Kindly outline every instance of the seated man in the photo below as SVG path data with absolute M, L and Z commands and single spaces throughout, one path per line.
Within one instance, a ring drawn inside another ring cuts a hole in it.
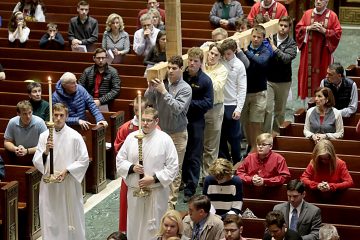
M 165 22 L 165 10 L 160 8 L 159 6 L 160 6 L 159 2 L 156 1 L 158 0 L 148 0 L 147 7 L 146 9 L 143 9 L 139 11 L 137 19 L 137 29 L 140 29 L 142 26 L 140 19 L 142 15 L 147 13 L 149 10 L 149 9 L 153 8 L 158 10 L 161 16 L 163 22 Z
M 61 33 L 58 32 L 57 25 L 53 23 L 48 23 L 47 26 L 48 28 L 47 33 L 44 34 L 40 40 L 39 46 L 43 49 L 59 50 L 64 48 L 64 40 L 61 34 Z
M 278 186 L 283 184 L 290 180 L 290 173 L 285 160 L 284 157 L 277 153 L 271 151 L 273 144 L 273 139 L 271 134 L 267 133 L 264 133 L 259 135 L 256 139 L 257 151 L 249 154 L 242 163 L 237 170 L 237 174 L 242 180 L 246 184 L 251 184 L 255 186 Z
M 0 63 L 0 80 L 5 80 L 6 79 L 6 75 L 5 74 L 4 69 Z
M 66 121 L 67 125 L 80 125 L 82 129 L 87 130 L 90 128 L 91 123 L 86 120 L 86 109 L 90 109 L 89 110 L 96 120 L 97 124 L 102 124 L 106 127 L 108 125 L 103 116 L 97 107 L 91 95 L 87 92 L 85 88 L 80 85 L 76 84 L 76 77 L 73 73 L 67 72 L 62 75 L 60 79 L 56 85 L 55 91 L 52 96 L 53 104 L 59 103 L 59 102 L 64 104 L 68 107 L 69 111 L 69 115 Z
M 33 111 L 33 115 L 35 115 L 41 118 L 45 121 L 49 121 L 49 103 L 46 101 L 42 99 L 42 91 L 41 84 L 37 82 L 32 82 L 27 85 L 27 88 L 28 94 L 30 98 L 29 102 L 31 103 Z
M 264 235 L 263 240 L 302 240 L 301 236 L 295 231 L 291 229 L 288 229 L 286 224 L 285 222 L 285 218 L 282 212 L 278 211 L 272 211 L 267 214 L 265 221 L 265 224 L 267 228 L 267 229 Z
M 32 115 L 32 107 L 30 101 L 24 100 L 18 103 L 16 107 L 17 112 L 18 116 L 11 118 L 6 128 L 4 136 L 4 145 L 5 149 L 13 153 L 17 156 L 24 156 L 30 154 L 34 154 L 38 143 L 39 137 L 41 133 L 47 130 L 45 123 L 40 117 Z
M 283 16 L 287 16 L 288 14 L 286 9 L 284 5 L 277 1 L 273 0 L 264 0 L 256 3 L 252 6 L 250 12 L 247 17 L 248 20 L 252 27 L 253 25 L 254 27 L 254 19 L 256 15 L 261 14 L 264 18 L 266 22 L 267 22 L 272 19 L 279 19 Z
M 223 221 L 224 225 L 224 230 L 225 238 L 220 240 L 247 240 L 241 236 L 243 229 L 243 224 L 242 219 L 240 216 L 233 214 L 228 214 Z
M 358 103 L 358 94 L 357 87 L 356 83 L 352 80 L 344 76 L 344 70 L 343 66 L 339 63 L 334 63 L 329 65 L 326 78 L 321 81 L 320 87 L 327 87 L 331 89 L 333 93 L 335 100 L 335 108 L 340 110 L 342 117 L 349 117 L 357 111 Z
M 93 51 L 93 44 L 97 42 L 98 38 L 98 21 L 92 17 L 88 16 L 89 10 L 89 3 L 84 0 L 80 0 L 77 5 L 77 11 L 79 15 L 76 17 L 71 18 L 69 25 L 68 34 L 68 39 L 72 47 L 73 48 L 77 48 L 81 45 L 85 45 L 88 51 Z
M 321 210 L 314 205 L 303 200 L 306 194 L 305 189 L 305 185 L 301 181 L 297 179 L 292 179 L 287 185 L 287 192 L 288 202 L 278 204 L 274 206 L 274 210 L 279 210 L 284 214 L 285 218 L 285 222 L 287 226 L 291 229 L 298 232 L 302 237 L 303 240 L 314 240 L 319 239 L 319 229 L 321 225 Z
M 143 14 L 140 19 L 142 27 L 142 28 L 136 31 L 134 35 L 133 49 L 136 54 L 140 56 L 147 56 L 151 49 L 155 46 L 156 40 L 158 33 L 160 30 L 154 27 L 152 21 L 152 16 L 149 14 Z
M 224 237 L 223 229 L 224 229 L 223 223 L 219 217 L 211 213 L 210 212 L 211 205 L 210 200 L 207 196 L 203 195 L 195 195 L 191 197 L 188 203 L 189 211 L 189 215 L 185 217 L 183 221 L 184 229 L 183 234 L 187 237 L 191 239 L 202 240 L 216 240 Z
M 219 158 L 210 165 L 209 172 L 210 175 L 206 177 L 204 181 L 203 194 L 206 195 L 210 198 L 212 204 L 216 210 L 216 214 L 224 218 L 229 212 L 235 214 L 240 214 L 243 203 L 243 194 L 242 183 L 241 179 L 237 176 L 233 176 L 233 164 L 229 161 L 225 159 Z
M 94 53 L 93 59 L 95 64 L 85 69 L 79 80 L 79 84 L 83 86 L 87 90 L 89 94 L 93 96 L 96 106 L 106 105 L 113 100 L 119 95 L 120 91 L 120 79 L 117 70 L 113 67 L 108 65 L 106 61 L 107 54 L 105 49 L 101 48 L 97 48 Z

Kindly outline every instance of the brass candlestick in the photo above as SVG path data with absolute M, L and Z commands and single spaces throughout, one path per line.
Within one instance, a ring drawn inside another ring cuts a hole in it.
M 143 165 L 142 145 L 143 138 L 146 136 L 141 132 L 143 131 L 139 131 L 139 133 L 135 136 L 138 140 L 138 152 L 139 164 L 142 165 Z M 140 189 L 136 189 L 133 193 L 133 196 L 136 197 L 147 197 L 150 195 L 151 191 L 149 188 L 138 188 Z M 144 177 L 144 174 L 140 174 L 140 179 Z

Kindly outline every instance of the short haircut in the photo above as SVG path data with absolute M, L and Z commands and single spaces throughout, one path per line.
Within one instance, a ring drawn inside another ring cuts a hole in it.
M 247 29 L 250 29 L 251 27 L 251 26 L 248 20 L 245 16 L 244 16 L 237 18 L 235 22 L 235 26 L 237 30 L 241 28 L 242 25 L 246 25 Z
M 156 15 L 159 19 L 159 24 L 163 23 L 162 21 L 162 17 L 159 11 L 155 8 L 150 8 L 147 13 L 149 14 Z
M 118 231 L 117 231 L 115 232 L 114 232 L 107 237 L 107 240 L 127 240 L 127 238 L 126 234 L 122 233 Z
M 330 64 L 328 68 L 331 70 L 336 70 L 334 71 L 338 74 L 341 74 L 342 78 L 344 75 L 344 69 L 342 65 L 338 62 L 333 62 L 335 63 Z
M 254 32 L 262 34 L 265 39 L 266 33 L 266 29 L 261 25 L 257 25 L 255 26 L 254 26 L 252 31 L 251 34 L 255 33 Z
M 316 89 L 314 93 L 315 93 L 315 95 L 319 92 L 321 92 L 327 100 L 327 103 L 326 101 L 325 106 L 329 108 L 335 106 L 335 99 L 331 89 L 330 89 L 326 87 L 320 87 Z
M 211 203 L 209 198 L 205 195 L 195 195 L 191 197 L 189 201 L 189 204 L 193 204 L 193 205 L 197 210 L 202 209 L 207 213 L 209 213 L 211 208 Z
M 40 87 L 41 89 L 41 84 L 37 82 L 32 82 L 28 84 L 27 87 L 27 92 L 30 94 L 31 93 L 33 88 L 35 88 Z
M 319 238 L 322 240 L 330 240 L 339 239 L 339 236 L 336 227 L 330 224 L 324 224 L 324 225 L 320 227 L 319 232 Z
M 239 230 L 243 225 L 243 222 L 241 217 L 235 214 L 227 214 L 224 220 L 223 221 L 224 226 L 228 224 L 235 223 L 237 226 Z
M 47 24 L 47 27 L 48 29 L 53 28 L 57 29 L 57 24 L 51 22 Z
M 74 77 L 76 82 L 76 77 L 73 73 L 69 72 L 65 72 L 60 78 L 60 81 L 62 85 L 63 85 L 73 80 Z
M 124 24 L 123 20 L 121 16 L 115 13 L 113 13 L 109 15 L 106 21 L 106 28 L 105 30 L 109 32 L 111 32 L 111 24 L 116 20 L 114 19 L 118 19 L 119 21 L 119 26 L 120 24 L 119 31 L 123 31 L 124 29 Z
M 231 176 L 233 173 L 233 164 L 229 160 L 222 158 L 218 158 L 211 164 L 208 171 L 209 171 L 209 174 L 213 176 L 217 179 L 221 179 L 225 177 L 226 176 Z
M 337 157 L 336 154 L 335 149 L 331 141 L 324 139 L 320 141 L 315 145 L 315 146 L 312 153 L 312 160 L 311 162 L 313 166 L 315 173 L 316 173 L 321 170 L 329 170 L 329 174 L 335 173 L 334 172 L 336 168 L 336 161 Z M 319 161 L 320 156 L 325 156 L 323 155 L 328 155 L 329 159 L 328 169 L 324 169 L 325 165 L 320 163 L 320 159 Z
M 228 37 L 228 32 L 224 29 L 220 27 L 215 29 L 214 29 L 211 34 L 212 34 L 212 38 L 213 37 L 217 35 L 223 35 L 225 39 L 226 38 Z
M 289 25 L 290 28 L 292 25 L 293 19 L 289 16 L 283 16 L 279 19 L 279 23 L 282 22 L 287 22 Z
M 214 47 L 217 48 L 217 49 L 222 57 L 223 54 L 221 50 L 221 45 L 218 43 L 212 43 L 209 47 L 209 51 L 211 51 Z
M 155 108 L 151 107 L 147 107 L 142 114 L 148 114 L 153 115 L 153 119 L 158 119 L 158 112 Z
M 237 44 L 235 40 L 233 39 L 225 39 L 221 44 L 220 49 L 221 54 L 222 52 L 222 56 L 226 50 L 233 50 L 231 51 L 236 52 L 237 48 Z
M 176 222 L 178 229 L 178 230 L 177 234 L 179 235 L 183 233 L 183 225 L 181 215 L 178 211 L 174 210 L 168 210 L 163 216 L 160 223 L 160 229 L 157 235 L 158 236 L 163 236 L 163 235 L 166 231 L 165 227 L 164 226 L 164 222 L 166 218 L 168 218 L 172 221 Z
M 285 223 L 285 219 L 283 213 L 281 211 L 275 210 L 276 211 L 272 211 L 267 214 L 266 217 L 265 221 L 266 227 L 268 227 L 272 225 L 276 225 L 277 227 L 281 228 L 283 227 Z
M 256 26 L 260 24 L 262 24 L 266 22 L 266 20 L 262 14 L 260 13 L 255 16 L 253 21 L 254 21 L 253 25 Z
M 57 111 L 61 111 L 64 110 L 67 116 L 69 111 L 68 108 L 65 104 L 61 103 L 57 103 L 53 105 L 53 112 Z
M 85 6 L 89 5 L 88 1 L 84 0 L 80 0 L 77 5 L 78 7 L 83 6 Z
M 287 191 L 296 191 L 300 193 L 300 194 L 304 193 L 305 189 L 305 186 L 303 182 L 298 179 L 294 179 L 290 180 L 287 184 Z
M 145 105 L 145 107 L 148 107 L 149 105 L 148 99 L 146 97 L 142 96 L 141 97 L 141 103 Z M 138 97 L 136 97 L 133 102 L 134 104 L 138 104 Z
M 264 143 L 264 142 L 268 143 L 272 145 L 273 143 L 273 138 L 271 134 L 269 133 L 263 133 L 259 135 L 258 135 L 256 139 L 256 143 L 259 144 Z
M 191 57 L 192 58 L 199 58 L 202 63 L 203 61 L 204 55 L 202 50 L 198 47 L 193 47 L 189 49 L 187 53 L 189 58 Z
M 103 53 L 107 54 L 107 53 L 106 49 L 102 48 L 97 48 L 94 52 L 93 56 L 95 57 L 98 53 Z
M 22 110 L 30 110 L 28 109 L 32 110 L 33 109 L 31 103 L 27 100 L 23 100 L 19 102 L 18 102 L 16 106 L 16 109 L 17 113 L 21 113 Z
M 140 21 L 141 22 L 148 20 L 152 20 L 152 16 L 150 14 L 146 13 L 142 15 L 141 14 Z
M 174 55 L 176 56 L 172 56 L 168 59 L 168 63 L 176 65 L 180 68 L 184 67 L 183 66 L 183 60 L 181 55 Z

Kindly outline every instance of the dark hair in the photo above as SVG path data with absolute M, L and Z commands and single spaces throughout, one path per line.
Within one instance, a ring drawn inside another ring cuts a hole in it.
M 242 218 L 235 214 L 227 214 L 224 220 L 223 219 L 223 224 L 226 225 L 228 224 L 235 223 L 239 229 L 243 226 L 243 223 Z
M 251 34 L 253 34 L 253 32 L 260 33 L 262 34 L 265 39 L 266 33 L 266 29 L 261 25 L 257 25 L 253 27 Z
M 202 209 L 207 213 L 209 213 L 211 208 L 211 203 L 209 198 L 205 195 L 193 195 L 189 201 L 189 204 L 193 204 L 193 205 L 197 210 Z
M 227 39 L 226 39 L 221 43 L 220 48 L 221 55 L 223 55 L 225 51 L 230 49 L 231 50 L 234 52 L 236 52 L 237 48 L 237 44 L 235 40 L 230 38 L 229 38 Z
M 41 89 L 41 84 L 37 82 L 32 82 L 27 85 L 27 90 L 29 94 L 30 94 L 33 88 L 40 87 Z
M 338 74 L 341 74 L 342 77 L 344 77 L 344 69 L 342 65 L 338 62 L 333 62 L 335 63 L 330 64 L 328 68 L 331 70 L 336 70 L 334 71 Z
M 77 5 L 78 7 L 83 6 L 85 6 L 89 5 L 88 1 L 84 0 L 80 0 Z
M 314 93 L 315 93 L 316 96 L 316 93 L 321 92 L 327 100 L 327 102 L 325 104 L 326 107 L 331 107 L 335 106 L 335 99 L 331 89 L 330 89 L 326 87 L 320 87 L 316 89 Z
M 260 24 L 265 23 L 266 21 L 263 15 L 261 14 L 263 13 L 261 13 L 257 14 L 254 18 L 253 23 L 254 21 L 253 25 L 256 26 Z
M 283 21 L 283 22 L 287 22 L 289 25 L 290 28 L 292 25 L 293 19 L 289 16 L 283 16 L 279 19 L 279 23 Z
M 269 212 L 266 216 L 265 223 L 267 227 L 272 226 L 270 225 L 275 225 L 280 228 L 282 228 L 283 227 L 285 223 L 285 219 L 283 213 L 280 211 L 277 210 Z
M 29 15 L 33 17 L 35 16 L 35 12 L 38 4 L 39 5 L 40 5 L 44 14 L 45 14 L 46 9 L 44 3 L 43 4 L 42 0 L 35 0 L 34 2 L 34 0 L 26 4 L 30 4 L 31 6 L 30 5 L 30 10 Z M 21 0 L 20 2 L 19 9 L 20 12 L 23 12 L 26 2 L 25 0 Z
M 31 103 L 27 100 L 23 100 L 19 102 L 18 102 L 16 106 L 16 109 L 17 113 L 21 113 L 21 110 L 26 110 L 31 109 L 31 110 L 33 109 Z
M 178 65 L 179 68 L 182 68 L 183 66 L 183 61 L 182 56 L 178 55 L 174 55 L 176 56 L 172 56 L 168 59 L 168 63 L 176 65 Z
M 247 18 L 243 16 L 242 16 L 238 18 L 237 18 L 235 22 L 235 24 L 236 30 L 241 29 L 239 28 L 243 25 L 246 25 L 248 30 L 249 28 L 250 30 L 251 26 Z
M 155 45 L 154 48 L 154 54 L 155 56 L 159 56 L 161 53 L 160 43 L 159 42 L 161 37 L 165 35 L 166 35 L 166 31 L 164 30 L 162 30 L 158 32 Z
M 8 26 L 8 31 L 12 33 L 13 32 L 16 30 L 17 26 L 16 17 L 18 16 L 16 15 L 23 14 L 22 12 L 18 11 L 13 13 L 12 14 L 9 21 Z M 27 27 L 26 26 L 26 22 L 24 17 L 23 23 L 24 21 L 23 28 Z
M 221 48 L 221 44 L 217 43 L 212 43 L 209 47 L 209 51 L 211 51 L 214 47 L 217 48 L 217 49 L 222 57 L 223 54 Z
M 107 240 L 127 240 L 127 238 L 126 234 L 122 233 L 118 231 L 117 231 L 115 232 L 114 232 L 107 237 Z
M 296 191 L 300 193 L 301 195 L 305 190 L 305 186 L 303 182 L 298 179 L 293 179 L 287 183 L 287 190 L 290 191 Z
M 106 49 L 102 48 L 97 48 L 94 52 L 93 56 L 95 57 L 98 53 L 101 53 L 105 52 L 107 55 L 107 53 Z

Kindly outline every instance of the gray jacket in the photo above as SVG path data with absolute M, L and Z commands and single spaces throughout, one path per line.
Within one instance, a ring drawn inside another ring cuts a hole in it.
M 234 0 L 232 0 L 230 4 L 229 17 L 229 19 L 226 19 L 229 21 L 229 25 L 233 27 L 235 26 L 235 22 L 237 18 L 241 17 L 243 14 L 243 10 L 241 5 L 238 1 Z M 223 12 L 223 2 L 216 1 L 218 2 L 215 2 L 210 12 L 210 16 L 209 16 L 211 24 L 219 25 L 222 18 Z

